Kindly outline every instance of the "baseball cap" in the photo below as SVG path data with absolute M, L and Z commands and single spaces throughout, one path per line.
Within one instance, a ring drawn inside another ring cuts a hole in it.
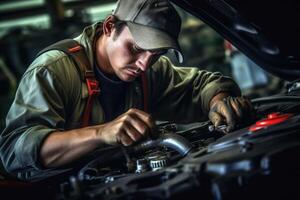
M 181 28 L 181 19 L 177 12 L 171 3 L 167 0 L 119 0 L 116 8 L 113 14 L 120 20 L 125 21 L 133 37 L 136 44 L 140 47 L 146 50 L 167 49 L 173 51 L 179 62 L 182 63 L 183 59 L 183 55 L 177 39 Z

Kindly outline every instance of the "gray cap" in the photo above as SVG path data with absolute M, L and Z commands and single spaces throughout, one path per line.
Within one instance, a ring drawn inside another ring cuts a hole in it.
M 169 49 L 173 50 L 179 62 L 183 62 L 183 56 L 181 52 L 181 49 L 177 41 L 181 26 L 181 19 L 177 12 L 168 0 L 119 0 L 117 4 L 117 8 L 113 13 L 119 20 L 126 21 L 129 29 L 137 45 L 142 48 L 147 50 L 164 49 Z

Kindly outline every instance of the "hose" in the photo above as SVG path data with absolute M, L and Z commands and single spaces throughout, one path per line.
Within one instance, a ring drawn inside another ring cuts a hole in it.
M 170 133 L 167 133 L 160 135 L 158 138 L 153 140 L 149 139 L 131 148 L 135 152 L 145 151 L 159 146 L 162 147 L 168 147 L 180 153 L 180 155 L 185 156 L 192 151 L 193 147 L 191 143 L 183 137 L 179 135 Z

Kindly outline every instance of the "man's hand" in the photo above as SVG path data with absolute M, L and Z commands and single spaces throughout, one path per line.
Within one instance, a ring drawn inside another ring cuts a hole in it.
M 102 141 L 107 144 L 122 144 L 126 146 L 130 145 L 138 141 L 151 135 L 154 127 L 154 123 L 150 115 L 140 110 L 136 109 L 130 109 L 125 113 L 119 116 L 119 117 L 112 121 L 103 125 L 99 130 L 98 133 L 100 136 Z
M 236 97 L 226 96 L 228 97 L 217 98 L 213 99 L 213 100 L 210 105 L 211 105 L 209 113 L 209 118 L 215 127 L 225 124 L 227 125 L 227 127 L 224 131 L 227 133 L 231 131 L 235 128 L 237 123 L 241 122 L 246 119 L 252 118 L 254 114 L 254 109 L 249 99 L 245 97 Z
M 108 123 L 65 131 L 56 131 L 51 133 L 42 144 L 40 152 L 40 157 L 43 167 L 59 167 L 72 162 L 92 152 L 104 144 L 117 144 L 130 145 L 143 138 L 151 135 L 154 124 L 150 115 L 142 111 L 135 109 L 131 109 L 116 119 Z

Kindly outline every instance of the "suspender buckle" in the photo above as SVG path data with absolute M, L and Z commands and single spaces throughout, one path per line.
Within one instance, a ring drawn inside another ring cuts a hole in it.
M 98 95 L 100 94 L 100 90 L 99 83 L 96 79 L 90 78 L 86 78 L 86 81 L 88 89 L 89 96 Z
M 95 76 L 94 72 L 90 70 L 86 70 L 85 75 L 86 83 L 88 88 L 88 92 L 89 96 L 95 95 L 99 95 L 100 94 L 100 90 L 99 83 L 95 78 Z

